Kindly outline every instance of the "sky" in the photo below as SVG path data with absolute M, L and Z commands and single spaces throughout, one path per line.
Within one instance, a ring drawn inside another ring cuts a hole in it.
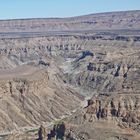
M 95 13 L 106 12 L 117 11 L 136 10 L 140 10 L 140 0 L 0 0 L 0 19 L 5 19 L 32 18 L 38 18 L 57 17 L 71 17 L 76 16 L 90 14 Z

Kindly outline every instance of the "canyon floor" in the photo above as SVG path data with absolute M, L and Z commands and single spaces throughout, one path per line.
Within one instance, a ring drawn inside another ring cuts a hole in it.
M 66 128 L 64 138 L 68 140 L 140 140 L 140 10 L 136 11 L 116 12 L 108 13 L 94 14 L 83 16 L 67 18 L 33 19 L 5 20 L 0 20 L 0 139 L 5 140 L 37 140 L 39 127 L 42 125 L 44 126 L 48 135 L 58 122 L 63 122 Z

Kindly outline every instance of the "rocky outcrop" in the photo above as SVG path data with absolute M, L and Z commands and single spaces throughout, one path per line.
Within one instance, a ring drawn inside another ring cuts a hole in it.
M 134 139 L 138 140 L 139 139 L 139 135 L 140 129 L 139 130 L 140 116 L 139 118 L 140 112 L 138 103 L 140 99 L 140 98 L 139 94 L 136 95 L 132 94 L 129 95 L 125 94 L 115 94 L 113 95 L 103 95 L 95 96 L 88 100 L 87 101 L 87 105 L 81 109 L 77 110 L 73 115 L 66 119 L 66 131 L 71 137 L 75 139 L 79 139 L 81 138 L 86 140 L 87 138 L 90 139 L 99 139 L 103 140 L 104 138 L 109 139 L 117 139 L 115 140 L 125 139 L 129 140 Z
M 140 122 L 140 112 L 139 108 L 137 104 L 138 101 L 139 103 L 140 97 L 138 93 L 138 95 L 134 95 L 132 94 L 128 95 L 122 94 L 124 95 L 118 95 L 113 98 L 109 97 L 102 97 L 102 96 L 98 98 L 94 97 L 94 98 L 90 100 L 90 105 L 88 100 L 88 105 L 85 109 L 85 111 L 84 118 L 88 120 L 88 121 L 93 121 L 101 119 L 109 119 L 112 117 L 114 117 L 119 118 L 120 122 L 121 123 L 126 122 L 128 125 L 128 127 L 134 124 L 138 124 L 136 125 L 138 126 Z M 94 119 L 93 117 L 94 115 Z M 89 117 L 89 120 L 88 119 Z

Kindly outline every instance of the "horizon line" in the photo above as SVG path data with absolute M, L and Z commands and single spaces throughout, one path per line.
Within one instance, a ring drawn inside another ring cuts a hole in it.
M 53 19 L 51 20 L 55 19 L 53 20 L 58 19 L 65 19 L 76 18 L 84 16 L 92 15 L 105 14 L 115 13 L 124 12 L 135 12 L 140 11 L 140 10 L 115 10 L 111 11 L 99 12 L 95 13 L 97 12 L 93 13 L 85 14 L 72 16 L 56 17 L 55 16 L 49 17 L 28 17 L 18 18 L 0 19 L 0 21 L 6 21 L 10 20 L 8 21 L 12 20 L 10 21 L 15 20 L 27 20 L 42 19 L 47 19 L 45 20 L 49 19 Z

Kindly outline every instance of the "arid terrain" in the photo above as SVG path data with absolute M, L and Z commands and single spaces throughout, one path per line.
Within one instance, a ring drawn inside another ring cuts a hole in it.
M 134 11 L 118 12 L 95 14 L 68 18 L 38 19 L 1 20 L 0 23 L 0 139 L 5 140 L 35 140 L 38 138 L 37 133 L 38 129 L 42 124 L 46 129 L 48 135 L 55 123 L 61 121 L 65 123 L 66 130 L 64 138 L 68 140 L 140 140 L 140 11 Z M 67 137 L 69 133 L 71 138 Z

